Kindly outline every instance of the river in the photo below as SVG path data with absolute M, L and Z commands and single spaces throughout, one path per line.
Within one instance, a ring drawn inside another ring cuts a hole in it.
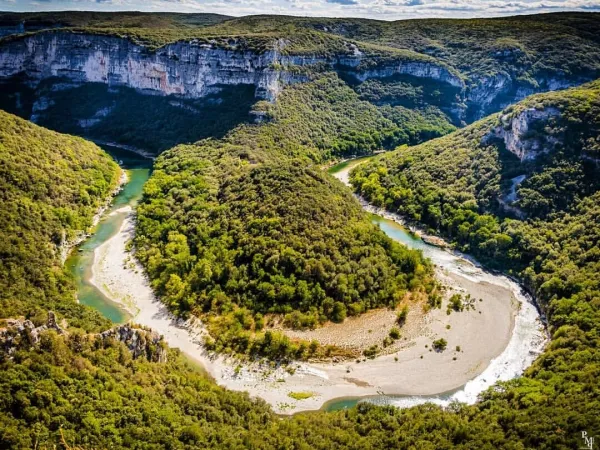
M 412 248 L 419 249 L 436 264 L 436 273 L 441 280 L 464 292 L 486 299 L 472 311 L 447 315 L 443 310 L 435 310 L 427 314 L 423 333 L 409 340 L 406 347 L 394 354 L 383 355 L 372 360 L 340 363 L 297 363 L 294 372 L 282 367 L 275 369 L 254 364 L 240 365 L 238 361 L 222 356 L 208 355 L 202 346 L 202 325 L 197 323 L 185 323 L 173 317 L 154 296 L 140 266 L 129 268 L 123 263 L 128 257 L 125 245 L 133 233 L 133 217 L 131 210 L 141 197 L 143 185 L 149 176 L 151 161 L 130 152 L 110 147 L 103 147 L 128 170 L 129 181 L 115 198 L 112 206 L 99 223 L 94 234 L 70 254 L 66 264 L 77 281 L 79 301 L 96 309 L 114 322 L 119 323 L 129 320 L 153 328 L 164 336 L 170 346 L 180 348 L 184 354 L 201 363 L 218 384 L 233 390 L 246 391 L 269 402 L 276 412 L 287 414 L 307 410 L 344 408 L 363 400 L 400 406 L 410 406 L 427 401 L 443 404 L 456 400 L 473 403 L 481 391 L 499 380 L 505 380 L 520 375 L 543 348 L 545 335 L 534 306 L 515 284 L 507 278 L 489 273 L 461 256 L 426 243 L 394 221 L 394 216 L 363 204 L 366 210 L 380 213 L 371 217 L 388 236 Z M 427 348 L 434 336 L 446 338 L 451 346 L 462 346 L 463 350 L 451 350 L 437 354 Z M 332 167 L 329 172 L 347 184 L 350 169 L 366 159 L 360 159 Z M 290 392 L 311 391 L 314 397 L 300 401 L 291 400 Z
M 524 371 L 542 351 L 547 341 L 545 329 L 537 309 L 529 295 L 511 280 L 506 277 L 485 271 L 471 259 L 443 248 L 428 244 L 401 224 L 402 218 L 394 214 L 375 208 L 359 198 L 364 207 L 370 212 L 375 211 L 379 214 L 372 214 L 372 220 L 391 238 L 406 245 L 411 248 L 421 250 L 436 266 L 474 280 L 499 283 L 510 287 L 520 294 L 518 298 L 520 302 L 516 315 L 511 338 L 503 352 L 491 361 L 489 365 L 483 372 L 460 388 L 436 395 L 426 396 L 389 396 L 383 395 L 359 398 L 344 398 L 328 402 L 323 406 L 324 410 L 332 411 L 352 407 L 361 401 L 403 407 L 408 407 L 423 403 L 430 402 L 445 406 L 454 401 L 474 403 L 481 392 L 499 381 L 506 381 L 521 375 Z M 353 168 L 366 162 L 374 157 L 363 157 L 340 163 L 328 169 L 329 173 L 350 187 L 350 173 Z
M 120 228 L 127 214 L 123 213 L 110 214 L 126 205 L 134 206 L 141 198 L 143 187 L 149 177 L 152 164 L 151 159 L 127 150 L 107 145 L 99 145 L 109 154 L 127 171 L 128 180 L 118 195 L 114 198 L 110 208 L 106 211 L 96 227 L 92 235 L 81 244 L 70 254 L 65 263 L 67 269 L 75 279 L 78 301 L 95 309 L 114 323 L 124 323 L 130 319 L 130 315 L 122 306 L 112 301 L 90 282 L 95 249 L 116 234 Z

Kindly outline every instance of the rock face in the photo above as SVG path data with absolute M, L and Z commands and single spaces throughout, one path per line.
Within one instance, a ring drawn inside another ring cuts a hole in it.
M 283 54 L 281 50 L 287 45 L 283 40 L 274 41 L 272 49 L 260 53 L 236 49 L 237 42 L 233 39 L 228 49 L 197 41 L 172 43 L 154 51 L 118 37 L 54 31 L 8 40 L 0 48 L 0 76 L 5 78 L 25 74 L 34 85 L 47 78 L 60 77 L 76 83 L 97 82 L 117 86 L 126 86 L 150 93 L 198 98 L 217 91 L 221 85 L 255 85 L 257 98 L 274 100 L 282 87 L 288 84 L 305 81 L 307 76 L 298 71 L 298 67 L 324 64 L 345 72 L 351 71 L 360 80 L 375 77 L 384 77 L 396 74 L 408 74 L 418 77 L 435 79 L 462 88 L 463 81 L 442 65 L 420 60 L 389 63 L 375 70 L 362 70 L 358 67 L 366 57 L 356 48 L 347 54 L 328 58 L 308 55 L 296 56 Z
M 358 67 L 361 61 L 361 57 L 342 57 L 339 61 L 343 71 L 354 76 L 358 80 L 363 82 L 369 79 L 384 78 L 391 77 L 395 75 L 410 75 L 416 77 L 436 80 L 450 85 L 463 90 L 465 86 L 463 80 L 443 66 L 421 61 L 397 62 L 386 64 L 373 69 L 366 69 L 362 70 Z
M 557 142 L 556 138 L 545 133 L 532 133 L 533 125 L 548 121 L 551 118 L 555 118 L 560 116 L 560 111 L 556 108 L 548 108 L 539 110 L 533 108 L 527 109 L 514 116 L 505 115 L 500 118 L 502 124 L 495 128 L 486 138 L 498 138 L 503 140 L 507 150 L 514 154 L 522 161 L 535 159 L 540 153 L 550 151 Z
M 536 80 L 537 86 L 522 84 L 508 73 L 501 72 L 493 75 L 472 78 L 466 87 L 463 78 L 443 64 L 419 55 L 386 60 L 366 55 L 354 44 L 347 42 L 347 51 L 335 56 L 303 55 L 290 55 L 285 52 L 288 42 L 282 39 L 274 40 L 270 49 L 259 52 L 246 49 L 236 39 L 230 39 L 225 49 L 219 44 L 195 40 L 170 44 L 154 51 L 119 37 L 52 30 L 9 39 L 0 44 L 0 79 L 24 74 L 33 86 L 48 78 L 61 78 L 66 86 L 88 82 L 104 83 L 110 86 L 126 86 L 149 94 L 172 95 L 193 99 L 220 92 L 221 86 L 254 85 L 256 98 L 273 101 L 285 85 L 307 81 L 308 76 L 302 68 L 313 66 L 335 70 L 360 82 L 375 78 L 387 78 L 396 75 L 409 75 L 446 84 L 458 92 L 450 113 L 461 120 L 472 121 L 499 110 L 533 93 L 566 88 L 588 79 L 564 79 L 556 75 Z M 92 126 L 94 118 L 82 126 Z M 52 89 L 60 89 L 59 82 Z M 43 110 L 44 104 L 35 106 Z
M 69 334 L 57 324 L 55 314 L 49 310 L 46 324 L 36 327 L 30 320 L 18 319 L 8 319 L 6 328 L 0 329 L 0 361 L 6 358 L 10 359 L 15 351 L 20 348 L 32 348 L 39 344 L 43 332 L 53 330 L 62 335 Z M 101 333 L 97 337 L 104 341 L 114 339 L 125 344 L 135 360 L 136 358 L 143 357 L 150 361 L 163 363 L 167 361 L 167 347 L 162 337 L 155 332 L 133 327 L 127 323 Z
M 467 89 L 466 100 L 470 110 L 470 120 L 478 120 L 492 113 L 503 109 L 509 105 L 517 102 L 532 94 L 563 89 L 582 83 L 589 80 L 585 78 L 571 80 L 555 78 L 546 78 L 537 80 L 538 86 L 535 88 L 529 85 L 521 85 L 517 82 L 507 73 L 500 73 L 494 75 L 472 80 L 472 85 Z
M 100 338 L 104 340 L 113 339 L 124 343 L 132 354 L 133 358 L 145 357 L 148 361 L 164 363 L 167 359 L 167 350 L 163 338 L 158 333 L 137 328 L 133 328 L 131 325 L 125 324 L 106 331 L 100 334 Z
M 48 315 L 47 324 L 36 327 L 30 320 L 14 319 L 7 320 L 7 327 L 0 330 L 0 360 L 3 357 L 10 357 L 18 348 L 23 346 L 32 347 L 38 344 L 40 340 L 40 336 L 43 331 L 53 330 L 60 334 L 67 333 L 57 324 L 55 313 L 49 310 Z

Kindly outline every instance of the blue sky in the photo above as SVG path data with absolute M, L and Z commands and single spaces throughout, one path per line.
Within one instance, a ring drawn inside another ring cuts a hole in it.
M 545 12 L 568 11 L 600 11 L 600 0 L 223 0 L 219 1 L 215 0 L 0 0 L 0 10 L 9 11 L 93 10 L 104 11 L 134 10 L 147 11 L 211 12 L 238 16 L 252 14 L 287 14 L 305 16 L 362 17 L 390 20 L 409 18 L 438 17 L 486 17 Z

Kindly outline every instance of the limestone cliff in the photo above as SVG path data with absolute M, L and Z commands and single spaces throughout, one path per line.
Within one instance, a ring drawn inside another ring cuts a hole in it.
M 535 159 L 540 153 L 550 151 L 557 142 L 555 137 L 545 133 L 535 133 L 533 129 L 537 126 L 543 126 L 548 119 L 560 116 L 560 112 L 557 108 L 549 107 L 542 109 L 528 108 L 516 114 L 506 114 L 500 117 L 501 124 L 490 133 L 486 138 L 500 138 L 504 143 L 507 150 L 514 154 L 522 161 Z
M 367 58 L 357 48 L 353 51 L 349 48 L 348 54 L 326 57 L 314 55 L 289 55 L 282 51 L 288 44 L 283 40 L 274 40 L 271 50 L 259 52 L 244 49 L 232 38 L 225 49 L 216 44 L 196 41 L 173 43 L 153 51 L 119 37 L 58 31 L 35 34 L 6 40 L 0 44 L 0 77 L 5 78 L 18 75 L 26 75 L 31 85 L 52 77 L 59 77 L 76 83 L 97 82 L 115 86 L 126 86 L 150 93 L 197 98 L 216 92 L 223 85 L 255 85 L 257 98 L 274 100 L 283 85 L 305 81 L 308 77 L 300 68 L 319 65 L 350 73 L 361 80 L 371 77 L 382 77 L 398 74 L 408 74 L 418 77 L 435 79 L 459 88 L 463 86 L 462 80 L 442 64 L 415 56 L 414 61 L 405 58 L 388 62 L 373 70 L 362 70 L 361 63 Z
M 360 83 L 370 79 L 406 75 L 438 82 L 457 91 L 456 98 L 448 99 L 448 113 L 457 120 L 469 122 L 499 110 L 534 93 L 565 88 L 585 81 L 575 78 L 561 78 L 555 75 L 525 83 L 504 72 L 478 77 L 465 77 L 445 64 L 430 56 L 410 52 L 393 56 L 377 56 L 350 42 L 346 42 L 346 49 L 337 54 L 325 56 L 314 54 L 289 54 L 290 43 L 284 39 L 276 39 L 262 51 L 251 50 L 240 41 L 232 38 L 226 42 L 193 40 L 177 42 L 152 50 L 121 37 L 60 30 L 51 30 L 28 35 L 6 38 L 0 41 L 0 80 L 23 75 L 31 87 L 36 87 L 42 81 L 53 77 L 62 79 L 62 85 L 96 82 L 114 86 L 126 86 L 148 94 L 172 95 L 190 99 L 195 99 L 218 93 L 225 86 L 253 86 L 256 99 L 274 100 L 285 85 L 306 81 L 311 70 L 333 70 Z M 61 89 L 59 84 L 52 89 Z
M 503 109 L 509 105 L 522 100 L 527 96 L 542 92 L 564 89 L 586 81 L 584 78 L 563 79 L 555 77 L 542 78 L 536 81 L 537 85 L 535 86 L 520 83 L 507 73 L 499 73 L 497 74 L 473 79 L 466 91 L 466 102 L 469 106 L 470 110 L 469 115 L 469 120 L 476 120 Z
M 124 343 L 132 354 L 133 358 L 136 359 L 140 357 L 144 357 L 150 361 L 157 362 L 166 362 L 167 358 L 167 348 L 162 336 L 155 332 L 133 327 L 128 324 L 124 324 L 101 333 L 100 336 L 102 340 L 113 339 Z

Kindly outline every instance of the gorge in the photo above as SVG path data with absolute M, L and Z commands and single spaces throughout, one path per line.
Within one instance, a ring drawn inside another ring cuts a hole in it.
M 0 446 L 8 448 L 141 448 L 573 448 L 583 432 L 600 431 L 598 378 L 598 216 L 599 88 L 600 64 L 598 14 L 576 13 L 491 19 L 380 22 L 367 20 L 261 16 L 234 18 L 208 15 L 51 13 L 0 17 L 7 35 L 0 40 L 0 119 L 1 204 L 0 227 L 0 339 L 11 351 L 0 351 Z M 129 181 L 94 231 L 94 215 L 118 185 L 121 169 L 96 145 L 61 131 L 114 145 L 104 148 L 129 172 Z M 92 235 L 63 265 L 60 248 L 87 232 Z M 335 411 L 303 413 L 338 397 L 351 397 L 324 406 Z M 40 330 L 33 341 L 25 329 Z

